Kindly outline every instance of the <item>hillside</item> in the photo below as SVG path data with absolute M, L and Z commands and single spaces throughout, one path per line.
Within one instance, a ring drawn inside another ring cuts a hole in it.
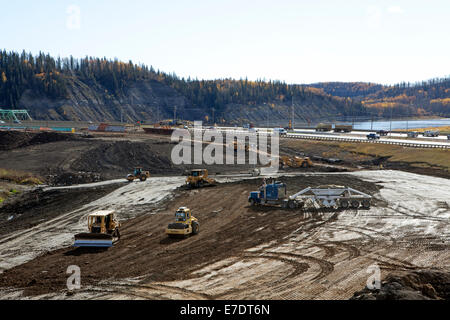
M 325 93 L 342 97 L 348 97 L 360 102 L 369 109 L 371 114 L 383 117 L 389 117 L 391 113 L 395 116 L 450 116 L 450 78 L 435 79 L 414 84 L 408 83 L 402 83 L 391 86 L 385 86 L 377 84 L 357 82 L 347 83 L 332 82 L 313 84 L 310 86 L 323 90 Z
M 174 74 L 167 74 L 146 66 L 112 60 L 87 57 L 79 60 L 73 58 L 57 59 L 42 53 L 36 56 L 24 52 L 20 53 L 2 51 L 0 55 L 0 108 L 22 108 L 28 110 L 34 119 L 111 121 L 123 119 L 130 122 L 141 120 L 152 122 L 166 118 L 172 118 L 175 111 L 178 118 L 212 120 L 229 123 L 244 121 L 286 120 L 291 113 L 291 104 L 294 103 L 296 116 L 306 121 L 326 117 L 331 118 L 341 116 L 358 116 L 367 114 L 362 104 L 347 98 L 336 97 L 314 88 L 297 85 L 288 85 L 282 82 L 273 82 L 223 79 L 206 81 L 202 80 L 181 79 Z

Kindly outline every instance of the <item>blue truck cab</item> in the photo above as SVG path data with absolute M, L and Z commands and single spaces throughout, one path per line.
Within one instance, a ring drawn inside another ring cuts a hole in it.
M 283 182 L 276 181 L 269 184 L 263 184 L 259 189 L 259 191 L 254 191 L 250 192 L 250 196 L 249 196 L 248 200 L 252 205 L 261 204 L 277 204 L 286 198 L 286 186 Z

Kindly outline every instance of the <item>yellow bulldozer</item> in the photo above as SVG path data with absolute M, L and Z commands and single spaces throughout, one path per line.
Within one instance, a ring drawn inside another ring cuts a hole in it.
M 292 168 L 306 168 L 311 167 L 313 166 L 313 162 L 311 161 L 309 157 L 300 157 L 296 156 L 292 157 L 286 156 L 281 156 L 280 159 L 279 163 L 281 168 L 291 167 Z
M 200 226 L 197 218 L 193 217 L 189 208 L 185 207 L 179 207 L 175 214 L 176 221 L 169 224 L 166 230 L 166 234 L 170 237 L 185 237 L 189 235 L 194 235 L 198 234 L 200 230 Z
M 216 184 L 216 181 L 213 179 L 208 177 L 208 170 L 206 169 L 195 169 L 191 171 L 189 175 L 186 179 L 186 183 L 189 187 L 194 188 L 198 188 L 207 186 L 211 186 Z
M 139 179 L 141 181 L 146 181 L 146 179 L 150 177 L 150 172 L 148 171 L 143 171 L 142 167 L 135 167 L 134 170 L 133 174 L 128 174 L 126 178 L 129 182 L 133 182 L 135 179 Z
M 121 224 L 116 220 L 115 216 L 114 211 L 110 210 L 102 210 L 88 215 L 88 228 L 89 232 L 76 234 L 75 237 L 74 247 L 111 247 L 114 243 L 120 239 L 120 231 L 119 231 Z

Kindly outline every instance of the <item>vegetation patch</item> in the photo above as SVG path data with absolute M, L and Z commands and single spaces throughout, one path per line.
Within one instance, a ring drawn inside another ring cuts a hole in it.
M 13 170 L 1 169 L 0 167 L 0 180 L 3 180 L 20 184 L 29 185 L 34 185 L 43 184 L 44 179 L 38 176 L 34 176 L 33 174 L 25 172 Z M 18 192 L 17 190 L 11 188 L 10 193 L 14 194 Z

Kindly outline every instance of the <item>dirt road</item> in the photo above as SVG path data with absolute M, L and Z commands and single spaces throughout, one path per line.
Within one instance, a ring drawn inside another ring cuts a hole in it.
M 134 183 L 122 187 L 103 197 L 65 215 L 26 231 L 16 239 L 0 238 L 0 251 L 4 268 L 9 268 L 0 275 L 1 298 L 31 298 L 149 299 L 347 299 L 364 287 L 368 277 L 368 267 L 375 264 L 381 268 L 382 277 L 393 271 L 429 269 L 449 271 L 450 205 L 448 198 L 450 180 L 394 171 L 363 171 L 348 173 L 312 173 L 282 178 L 288 185 L 289 193 L 310 185 L 333 184 L 347 185 L 375 196 L 371 210 L 350 210 L 337 212 L 299 211 L 248 207 L 248 192 L 257 188 L 261 180 L 255 179 L 223 184 L 216 187 L 196 190 L 175 190 L 183 177 L 163 178 L 150 189 L 148 183 Z M 121 240 L 113 247 L 105 251 L 88 251 L 63 247 L 70 243 L 72 234 L 83 230 L 85 214 L 101 206 L 117 209 L 122 219 L 130 219 L 124 222 Z M 164 228 L 173 218 L 173 211 L 180 205 L 190 206 L 201 225 L 200 234 L 180 241 L 170 240 L 164 235 Z M 73 295 L 66 296 L 66 270 L 69 265 L 78 265 L 81 269 L 82 289 Z M 14 251 L 22 240 L 32 245 L 28 253 L 17 257 Z M 156 211 L 156 203 L 164 204 Z

